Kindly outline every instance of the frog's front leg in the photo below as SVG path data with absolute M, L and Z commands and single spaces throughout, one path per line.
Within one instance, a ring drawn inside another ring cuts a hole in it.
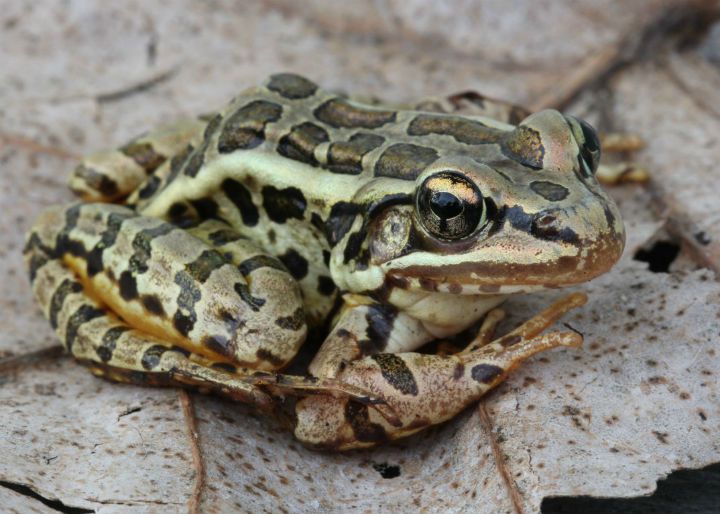
M 488 343 L 487 338 L 499 316 L 496 310 L 476 338 L 461 352 L 451 355 L 431 355 L 416 353 L 378 353 L 350 362 L 345 362 L 337 374 L 337 378 L 384 400 L 399 418 L 400 423 L 390 424 L 370 406 L 343 399 L 303 398 L 297 405 L 296 437 L 314 447 L 343 450 L 373 446 L 383 441 L 407 436 L 431 425 L 450 419 L 505 379 L 509 372 L 516 368 L 526 359 L 540 352 L 559 346 L 576 347 L 582 345 L 582 336 L 574 332 L 554 332 L 538 335 L 547 327 L 566 312 L 585 303 L 587 297 L 579 292 L 556 303 L 503 337 Z

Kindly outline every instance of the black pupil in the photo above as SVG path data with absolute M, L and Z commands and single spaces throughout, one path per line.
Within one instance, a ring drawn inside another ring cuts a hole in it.
M 450 219 L 455 217 L 461 213 L 463 209 L 462 203 L 457 197 L 450 193 L 444 192 L 433 192 L 430 199 L 430 206 L 433 212 L 441 219 Z

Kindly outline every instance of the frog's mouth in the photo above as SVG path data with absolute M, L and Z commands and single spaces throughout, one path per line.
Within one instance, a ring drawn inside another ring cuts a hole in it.
M 581 225 L 588 228 L 586 233 L 548 229 L 543 232 L 525 230 L 508 224 L 501 230 L 460 253 L 439 255 L 421 251 L 411 253 L 381 265 L 387 278 L 405 289 L 417 291 L 421 290 L 459 294 L 508 294 L 564 287 L 586 282 L 608 271 L 619 259 L 624 249 L 625 235 L 621 219 L 609 215 L 616 213 L 616 206 L 607 216 L 603 215 L 603 219 L 585 219 Z M 568 226 L 560 220 L 559 226 Z
M 576 255 L 558 255 L 546 260 L 510 245 L 490 249 L 486 252 L 479 250 L 473 252 L 475 259 L 449 263 L 439 266 L 415 262 L 412 255 L 407 256 L 400 267 L 396 261 L 394 268 L 386 273 L 386 277 L 396 282 L 404 282 L 407 289 L 446 292 L 458 294 L 506 294 L 564 287 L 586 282 L 608 271 L 617 262 L 622 252 L 623 244 L 599 244 L 594 246 L 589 245 Z M 534 262 L 526 262 L 532 258 L 536 258 Z M 510 250 L 503 254 L 503 249 Z

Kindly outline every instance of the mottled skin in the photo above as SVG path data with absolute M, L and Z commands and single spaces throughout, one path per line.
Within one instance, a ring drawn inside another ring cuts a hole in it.
M 573 294 L 499 340 L 489 341 L 499 313 L 492 311 L 474 342 L 456 354 L 429 355 L 412 352 L 427 342 L 450 336 L 470 327 L 508 295 L 578 284 L 605 272 L 620 258 L 625 232 L 617 208 L 594 178 L 600 154 L 598 139 L 589 125 L 554 111 L 541 111 L 518 122 L 520 111 L 467 94 L 450 98 L 450 106 L 463 100 L 504 116 L 505 121 L 443 113 L 443 103 L 423 102 L 421 111 L 362 105 L 324 91 L 302 77 L 282 73 L 239 95 L 221 113 L 154 131 L 115 151 L 90 156 L 74 171 L 70 187 L 87 202 L 52 208 L 42 214 L 27 236 L 26 260 L 36 298 L 67 349 L 95 373 L 116 380 L 148 384 L 188 384 L 219 392 L 271 411 L 280 395 L 297 395 L 295 436 L 312 446 L 343 450 L 374 445 L 449 419 L 497 384 L 530 355 L 559 345 L 578 346 L 583 338 L 573 332 L 538 334 L 559 316 L 584 302 L 584 295 Z M 309 327 L 328 333 L 306 376 L 280 375 L 303 343 Z

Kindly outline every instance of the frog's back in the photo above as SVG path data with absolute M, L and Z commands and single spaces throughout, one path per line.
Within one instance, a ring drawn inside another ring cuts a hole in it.
M 164 191 L 169 188 L 189 192 L 188 181 L 197 182 L 192 195 L 200 199 L 209 188 L 221 185 L 216 182 L 230 170 L 242 187 L 231 181 L 224 185 L 231 189 L 247 189 L 243 181 L 272 186 L 278 189 L 296 188 L 301 191 L 307 207 L 325 219 L 338 202 L 351 202 L 358 190 L 375 178 L 404 181 L 408 190 L 422 170 L 439 159 L 450 156 L 468 156 L 480 162 L 506 159 L 498 142 L 515 127 L 494 120 L 411 110 L 399 110 L 360 104 L 321 89 L 307 79 L 292 74 L 279 74 L 271 77 L 264 85 L 247 90 L 239 95 L 220 113 L 210 120 L 202 137 L 175 158 L 164 176 L 156 183 L 153 191 L 146 191 L 139 205 L 144 206 L 163 198 L 162 205 L 168 209 L 167 200 L 175 196 Z
M 250 89 L 237 96 L 224 110 L 210 118 L 203 133 L 155 173 L 146 186 L 140 188 L 128 200 L 141 214 L 165 219 L 182 227 L 210 218 L 222 220 L 284 262 L 301 285 L 310 304 L 323 306 L 317 310 L 328 313 L 338 286 L 352 290 L 367 287 L 347 281 L 356 270 L 371 270 L 372 278 L 358 273 L 360 283 L 381 283 L 383 271 L 368 265 L 372 235 L 368 230 L 372 220 L 391 205 L 404 205 L 409 213 L 415 203 L 418 182 L 434 173 L 444 173 L 444 185 L 453 189 L 457 174 L 469 174 L 483 193 L 488 213 L 523 214 L 523 222 L 514 224 L 525 234 L 539 231 L 524 220 L 544 215 L 549 207 L 565 216 L 589 202 L 593 217 L 597 206 L 606 204 L 589 168 L 579 166 L 585 161 L 571 133 L 581 130 L 559 113 L 550 110 L 528 117 L 518 127 L 483 117 L 360 104 L 318 88 L 314 83 L 294 74 L 273 75 L 264 85 Z M 433 264 L 431 268 L 446 277 L 451 271 L 447 266 Z M 543 230 L 555 238 L 556 224 Z M 413 253 L 417 248 L 405 245 L 401 254 Z
M 468 156 L 481 162 L 503 159 L 497 145 L 514 126 L 486 118 L 404 109 L 394 109 L 381 105 L 366 105 L 318 88 L 315 84 L 297 75 L 281 74 L 272 76 L 265 85 L 248 90 L 236 98 L 225 111 L 217 142 L 219 154 L 257 148 L 267 154 L 274 154 L 311 166 L 320 176 L 330 180 L 334 177 L 352 176 L 354 184 L 363 184 L 374 177 L 413 181 L 429 165 L 443 157 Z

